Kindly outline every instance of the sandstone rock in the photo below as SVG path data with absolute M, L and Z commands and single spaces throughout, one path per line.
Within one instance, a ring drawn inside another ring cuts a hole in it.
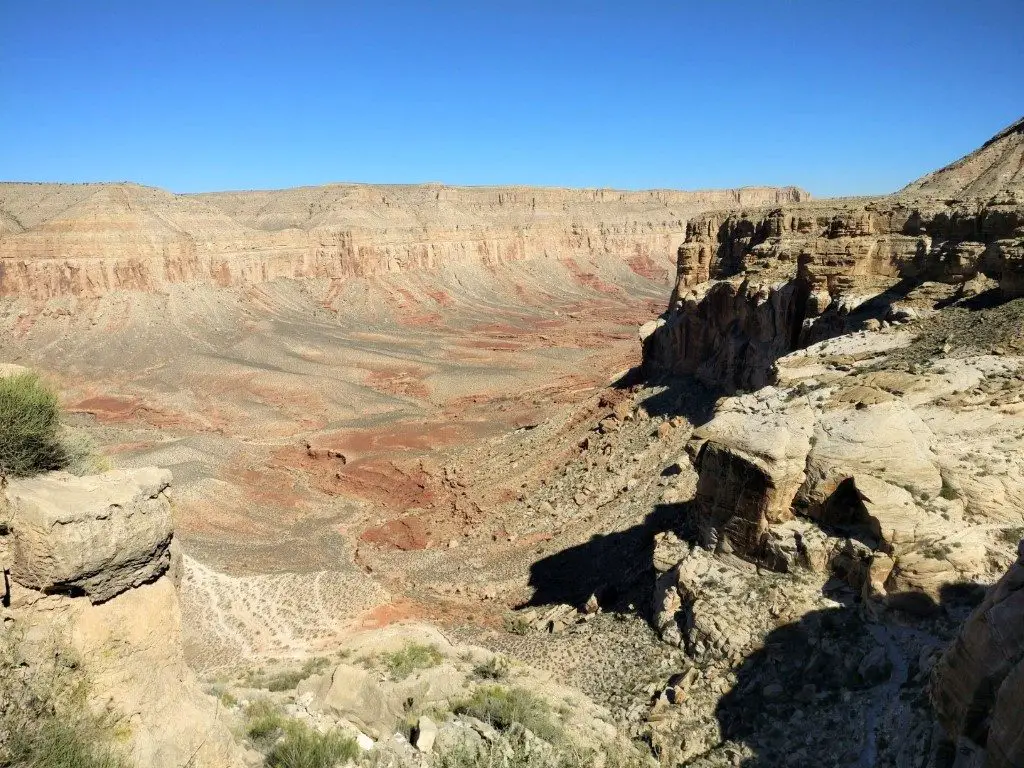
M 438 734 L 438 727 L 430 717 L 423 715 L 418 718 L 413 744 L 420 752 L 427 753 L 431 752 Z
M 175 768 L 188 764 L 201 768 L 241 768 L 244 756 L 228 728 L 218 717 L 218 702 L 201 691 L 193 674 L 184 662 L 181 637 L 181 618 L 177 592 L 167 576 L 122 592 L 100 604 L 91 604 L 88 598 L 41 594 L 15 585 L 5 618 L 24 633 L 26 645 L 52 653 L 51 640 L 63 637 L 80 659 L 91 684 L 88 695 L 91 707 L 104 715 L 123 738 L 132 765 Z
M 864 476 L 878 476 L 890 484 L 910 489 L 917 494 L 937 495 L 942 488 L 942 478 L 930 445 L 932 432 L 915 411 L 902 402 L 881 402 L 863 409 L 838 409 L 819 415 L 814 430 L 814 446 L 807 463 L 807 481 L 800 491 L 800 501 L 809 516 L 819 517 L 824 501 L 832 496 L 840 484 L 854 473 Z
M 339 664 L 329 675 L 325 676 L 315 694 L 314 707 L 337 717 L 346 719 L 377 740 L 390 734 L 402 711 L 401 706 L 389 697 L 383 686 L 367 670 L 347 664 Z
M 706 438 L 695 463 L 699 477 L 695 495 L 699 523 L 706 543 L 715 545 L 718 549 L 759 556 L 769 525 L 791 519 L 793 498 L 805 479 L 804 471 L 813 425 L 813 414 L 805 405 L 795 403 L 794 407 L 776 411 L 761 410 L 720 412 L 711 422 L 695 431 L 694 437 Z
M 1008 571 L 988 592 L 982 604 L 977 607 L 965 623 L 956 639 L 935 666 L 932 682 L 932 701 L 939 719 L 952 741 L 964 739 L 986 748 L 985 767 L 1010 768 L 1024 764 L 1024 731 L 1021 727 L 1021 713 L 1024 709 L 1024 541 L 1018 547 L 1018 558 Z
M 66 473 L 54 473 L 9 481 L 6 496 L 9 507 L 9 566 L 12 578 L 24 586 L 43 591 L 86 595 L 94 602 L 105 601 L 130 588 L 155 579 L 167 570 L 171 562 L 170 546 L 172 533 L 169 500 L 166 492 L 172 476 L 167 469 L 114 470 L 97 476 L 76 477 Z

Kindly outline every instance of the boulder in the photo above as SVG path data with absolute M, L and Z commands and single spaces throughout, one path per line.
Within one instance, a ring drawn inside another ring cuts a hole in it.
M 319 690 L 315 694 L 315 706 L 322 711 L 349 721 L 374 738 L 379 739 L 390 734 L 402 711 L 400 704 L 390 698 L 379 681 L 367 670 L 347 664 L 339 664 L 332 673 L 323 677 Z
M 438 734 L 438 726 L 429 716 L 423 715 L 418 718 L 417 725 L 413 741 L 414 745 L 420 752 L 427 753 L 431 752 Z
M 705 440 L 697 455 L 695 466 L 699 476 L 695 495 L 699 525 L 704 543 L 719 550 L 758 558 L 769 526 L 792 519 L 792 501 L 805 479 L 805 468 L 814 421 L 812 410 L 801 402 L 785 408 L 758 407 L 769 405 L 765 400 L 771 397 L 769 393 L 759 395 L 754 403 L 746 404 L 747 397 L 736 398 L 735 408 L 718 414 L 712 421 L 694 432 L 694 440 Z
M 28 588 L 44 592 L 88 596 L 93 603 L 105 601 L 133 587 L 152 581 L 168 570 L 171 560 L 172 523 L 167 492 L 172 474 L 166 469 L 149 468 L 132 470 L 117 470 L 81 478 L 61 471 L 23 479 L 11 479 L 3 493 L 6 498 L 6 537 L 4 559 L 14 581 Z
M 814 446 L 808 459 L 806 480 L 798 496 L 798 502 L 810 517 L 819 517 L 822 513 L 822 506 L 843 481 L 855 474 L 878 477 L 892 485 L 911 490 L 915 494 L 935 497 L 942 488 L 942 479 L 930 445 L 933 433 L 913 409 L 898 400 L 867 405 L 863 408 L 840 408 L 820 414 L 814 432 Z

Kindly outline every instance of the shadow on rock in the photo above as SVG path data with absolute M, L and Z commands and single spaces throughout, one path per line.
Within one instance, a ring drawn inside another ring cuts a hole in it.
M 529 584 L 534 590 L 532 598 L 520 607 L 565 604 L 581 607 L 592 594 L 597 596 L 600 603 L 607 610 L 630 611 L 646 615 L 653 576 L 654 535 L 677 526 L 682 515 L 678 505 L 659 505 L 640 524 L 605 535 L 595 535 L 588 541 L 542 558 L 531 566 Z
M 951 766 L 950 747 L 935 740 L 934 717 L 927 690 L 931 667 L 984 590 L 980 585 L 948 585 L 926 619 L 891 610 L 883 622 L 866 619 L 862 604 L 815 611 L 770 633 L 761 648 L 746 658 L 736 670 L 737 684 L 720 699 L 715 711 L 724 742 L 744 745 L 754 754 L 737 764 L 750 768 L 773 768 L 779 766 Z
M 722 396 L 722 392 L 702 383 L 694 377 L 665 376 L 649 380 L 646 385 L 658 391 L 645 399 L 641 404 L 651 417 L 663 417 L 682 416 L 695 427 L 705 424 L 713 417 L 716 401 Z

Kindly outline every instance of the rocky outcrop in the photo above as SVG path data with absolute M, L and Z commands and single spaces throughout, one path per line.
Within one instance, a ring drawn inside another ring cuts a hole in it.
M 1000 545 L 989 529 L 1020 526 L 1019 504 L 1024 495 L 1024 450 L 1019 431 L 1024 423 L 1021 381 L 1024 365 L 1017 355 L 982 355 L 954 358 L 938 354 L 927 363 L 930 374 L 909 375 L 898 370 L 900 357 L 927 356 L 912 334 L 895 327 L 884 332 L 846 335 L 778 359 L 777 384 L 747 395 L 720 399 L 714 418 L 694 431 L 689 446 L 698 478 L 691 514 L 702 543 L 718 552 L 729 553 L 783 572 L 796 567 L 836 571 L 869 597 L 907 602 L 916 594 L 924 606 L 940 603 L 946 585 L 990 579 L 989 562 L 999 557 Z M 806 530 L 808 525 L 825 532 L 824 536 Z
M 932 682 L 932 699 L 937 714 L 949 737 L 957 743 L 958 765 L 978 765 L 987 768 L 1013 768 L 1024 764 L 1024 644 L 1024 540 L 1018 546 L 1018 558 L 1003 577 L 989 590 L 983 602 L 970 616 L 952 645 L 941 658 L 935 669 Z
M 1024 295 L 1024 198 L 1020 191 L 1021 122 L 1017 122 L 967 158 L 891 197 L 795 204 L 771 209 L 723 211 L 704 214 L 688 223 L 685 242 L 679 247 L 676 285 L 662 326 L 644 340 L 644 365 L 649 373 L 693 374 L 727 389 L 754 389 L 773 381 L 772 364 L 779 356 L 814 341 L 862 327 L 865 322 L 884 320 L 911 287 L 929 281 L 961 285 L 982 274 L 998 281 L 1004 299 Z M 952 176 L 968 179 L 962 186 L 938 181 Z M 940 190 L 955 191 L 957 196 L 936 196 Z
M 170 564 L 171 520 L 167 492 L 171 478 L 170 471 L 150 468 L 133 471 L 112 471 L 99 475 L 80 478 L 66 473 L 53 473 L 9 481 L 6 493 L 7 560 L 12 578 L 23 586 L 43 592 L 86 596 L 94 603 L 108 600 L 131 588 L 154 580 L 166 572 Z
M 89 683 L 89 704 L 123 736 L 133 765 L 174 768 L 184 765 L 213 768 L 242 765 L 241 754 L 226 725 L 218 718 L 216 701 L 202 693 L 182 654 L 180 609 L 173 566 L 169 501 L 170 471 L 149 468 L 82 477 L 56 473 L 9 481 L 0 490 L 0 558 L 8 579 L 1 614 L 6 628 L 14 628 L 28 663 L 56 646 L 70 648 L 79 659 Z
M 805 406 L 784 410 L 761 409 L 752 414 L 747 411 L 748 404 L 742 398 L 728 408 L 721 410 L 710 423 L 694 431 L 693 440 L 703 442 L 694 462 L 699 476 L 694 502 L 701 508 L 701 527 L 706 545 L 731 553 L 735 547 L 744 552 L 757 551 L 763 542 L 769 526 L 792 519 L 792 502 L 805 477 L 805 466 L 813 428 L 813 412 Z
M 693 375 L 725 391 L 757 390 L 720 401 L 714 418 L 694 432 L 691 451 L 699 478 L 692 509 L 702 543 L 782 571 L 798 563 L 824 564 L 864 591 L 864 596 L 922 608 L 935 607 L 947 585 L 990 577 L 990 562 L 998 562 L 998 544 L 976 524 L 1017 525 L 1023 492 L 1019 454 L 1021 344 L 1017 309 L 1019 255 L 1024 245 L 1024 201 L 1018 198 L 1022 123 L 1016 123 L 971 156 L 889 198 L 805 203 L 755 211 L 709 213 L 691 222 L 679 254 L 677 283 L 667 314 L 641 331 L 646 372 Z M 827 534 L 824 542 L 810 542 L 805 531 L 789 530 L 795 516 L 815 523 Z M 1004 308 L 961 319 L 964 309 L 977 307 L 982 293 Z M 940 188 L 957 189 L 960 200 L 923 196 Z M 1014 469 L 1007 474 L 991 472 L 980 457 Z
M 698 211 L 725 205 L 779 204 L 808 198 L 797 188 L 754 188 L 703 192 L 546 189 L 525 187 L 461 188 L 438 185 L 406 186 L 341 185 L 275 191 L 178 195 L 132 184 L 94 185 L 0 184 L 0 292 L 0 296 L 46 299 L 69 296 L 96 297 L 115 291 L 166 292 L 171 284 L 210 283 L 221 286 L 255 284 L 281 278 L 345 278 L 469 263 L 495 264 L 546 257 L 563 259 L 609 255 L 619 260 L 661 258 L 681 244 L 686 219 Z

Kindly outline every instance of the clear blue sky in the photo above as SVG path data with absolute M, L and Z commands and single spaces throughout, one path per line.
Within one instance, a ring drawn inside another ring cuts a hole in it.
M 0 0 L 0 179 L 62 181 L 131 180 L 179 191 L 278 187 L 344 181 L 700 188 L 794 182 L 819 195 L 887 192 L 965 153 L 1024 113 L 1024 0 L 705 0 L 701 2 L 568 0 L 373 2 L 133 0 Z

